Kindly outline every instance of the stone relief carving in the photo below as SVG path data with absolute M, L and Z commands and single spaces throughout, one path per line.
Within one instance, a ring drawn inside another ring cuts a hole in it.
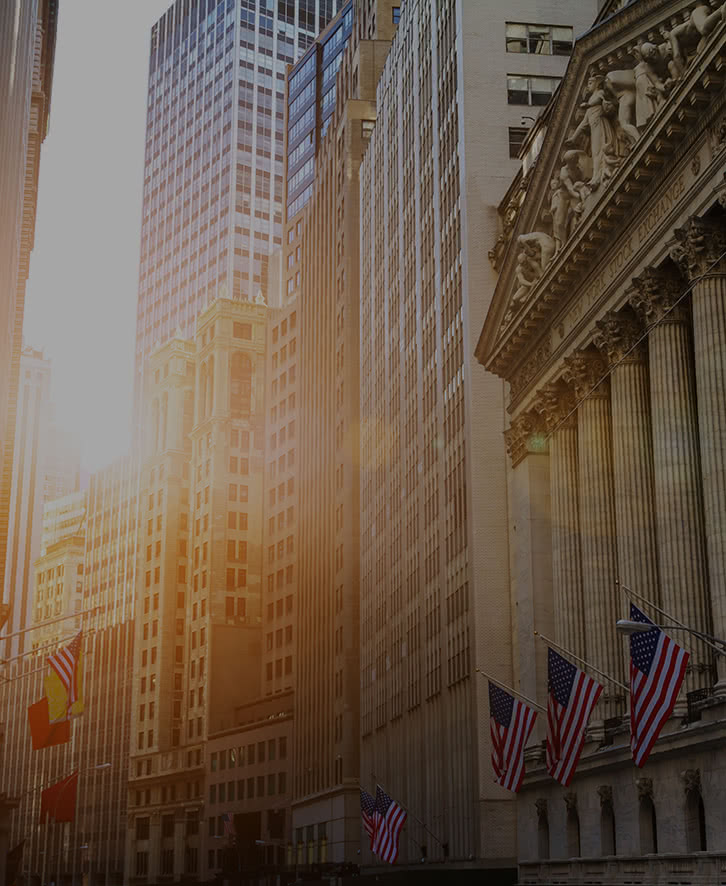
M 548 432 L 553 430 L 564 422 L 568 421 L 568 426 L 576 426 L 576 412 L 577 400 L 573 390 L 570 386 L 562 382 L 555 382 L 547 385 L 539 390 L 535 407 L 542 417 Z
M 636 786 L 639 800 L 648 797 L 653 800 L 653 782 L 651 778 L 645 777 L 636 778 Z
M 612 786 L 608 785 L 602 785 L 597 788 L 597 792 L 600 798 L 601 807 L 612 806 L 613 798 L 613 793 Z
M 568 812 L 572 811 L 577 812 L 577 794 L 573 792 L 570 792 L 565 794 L 563 798 Z
M 532 378 L 540 372 L 551 353 L 551 348 L 549 338 L 544 343 L 539 346 L 531 357 L 513 377 L 510 381 L 510 396 L 513 401 L 526 386 Z
M 701 792 L 701 776 L 700 769 L 688 769 L 681 772 L 680 775 L 684 785 L 685 792 L 688 793 L 692 791 L 699 793 Z
M 575 112 L 575 120 L 559 158 L 559 169 L 551 175 L 547 206 L 541 214 L 538 228 L 517 238 L 519 247 L 515 270 L 516 286 L 502 324 L 508 326 L 518 309 L 526 302 L 550 261 L 562 250 L 641 136 L 644 129 L 663 105 L 675 84 L 697 59 L 709 36 L 726 17 L 726 3 L 719 3 L 716 9 L 702 2 L 687 13 L 687 19 L 672 17 L 619 49 L 605 60 L 601 60 L 590 70 L 579 108 Z M 511 237 L 526 189 L 524 178 L 507 206 L 503 221 L 504 231 L 489 256 L 496 270 Z M 618 65 L 609 67 L 617 55 Z
M 607 366 L 599 352 L 593 348 L 583 350 L 577 350 L 565 358 L 565 370 L 563 374 L 564 379 L 573 386 L 577 399 L 580 400 L 589 395 L 607 395 L 608 391 Z
M 633 288 L 630 294 L 629 302 L 644 325 L 649 326 L 669 316 L 673 315 L 672 319 L 682 319 L 682 310 L 678 311 L 675 307 L 685 287 L 683 281 L 677 274 L 652 268 L 647 268 L 637 277 L 633 278 Z
M 542 819 L 546 820 L 548 813 L 548 806 L 547 799 L 543 798 L 538 798 L 535 803 L 538 819 Z
M 726 263 L 723 256 L 726 251 L 726 227 L 717 220 L 695 217 L 691 217 L 683 227 L 674 231 L 675 241 L 670 250 L 671 258 L 678 266 L 685 278 L 692 282 L 699 277 L 710 272 L 723 273 Z
M 517 416 L 512 422 L 510 426 L 504 433 L 507 451 L 514 466 L 529 452 L 543 452 L 546 448 L 545 436 L 546 428 L 543 418 L 538 411 L 528 411 Z
M 645 350 L 645 342 L 639 342 L 643 335 L 643 328 L 633 310 L 626 309 L 622 311 L 609 311 L 601 319 L 596 322 L 596 331 L 593 337 L 593 342 L 598 349 L 606 358 L 611 367 L 625 359 L 638 360 L 643 358 Z

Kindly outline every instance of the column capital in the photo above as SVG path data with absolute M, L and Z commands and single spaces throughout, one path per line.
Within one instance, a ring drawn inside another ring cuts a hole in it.
M 600 800 L 601 807 L 612 806 L 613 798 L 613 793 L 612 786 L 608 785 L 602 785 L 597 788 L 597 790 Z
M 644 325 L 649 326 L 667 319 L 673 322 L 687 322 L 687 312 L 684 302 L 676 305 L 686 286 L 684 280 L 677 274 L 664 269 L 648 267 L 638 276 L 633 278 L 633 288 L 630 293 L 629 302 Z
M 565 380 L 573 386 L 575 394 L 578 400 L 588 396 L 607 397 L 609 393 L 609 381 L 607 377 L 608 368 L 604 359 L 596 349 L 583 349 L 574 351 L 571 355 L 565 357 L 565 370 L 563 376 Z
M 504 431 L 505 440 L 507 451 L 511 459 L 513 468 L 528 454 L 547 452 L 546 434 L 547 430 L 545 423 L 540 413 L 535 410 L 529 410 L 512 419 L 510 427 Z
M 608 311 L 601 319 L 596 322 L 596 332 L 592 338 L 595 345 L 607 361 L 610 368 L 626 359 L 630 362 L 642 362 L 645 358 L 645 342 L 640 340 L 643 336 L 643 327 L 634 312 L 630 309 L 619 311 Z
M 726 275 L 726 226 L 720 220 L 691 216 L 683 227 L 674 231 L 674 240 L 670 245 L 670 256 L 678 266 L 686 280 L 693 282 L 704 275 Z
M 548 384 L 538 391 L 535 408 L 541 417 L 548 432 L 552 432 L 558 425 L 571 428 L 576 427 L 576 408 L 577 402 L 574 391 L 571 386 L 561 382 Z

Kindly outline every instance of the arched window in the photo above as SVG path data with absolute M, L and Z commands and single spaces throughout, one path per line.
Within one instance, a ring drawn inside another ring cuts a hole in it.
M 657 824 L 656 812 L 652 796 L 652 780 L 643 778 L 638 782 L 648 782 L 651 789 L 642 789 L 639 783 L 639 822 L 641 855 L 658 853 Z
M 688 852 L 707 851 L 707 841 L 705 811 L 701 790 L 700 770 L 686 770 L 683 776 L 685 781 L 686 793 L 686 834 L 687 848 Z
M 581 853 L 580 846 L 580 826 L 576 795 L 572 793 L 565 795 L 565 801 L 567 808 L 566 833 L 567 839 L 567 854 L 569 858 L 580 857 Z
M 603 785 L 597 790 L 600 796 L 601 808 L 600 826 L 601 834 L 601 856 L 607 856 L 616 855 L 616 835 L 615 820 L 612 797 L 612 788 L 608 785 Z
M 538 858 L 543 860 L 550 859 L 550 841 L 548 815 L 547 800 L 542 798 L 536 801 L 536 806 L 538 818 Z
M 232 417 L 240 417 L 249 415 L 251 408 L 252 374 L 252 369 L 249 357 L 241 351 L 237 351 L 232 354 L 230 384 L 230 409 Z

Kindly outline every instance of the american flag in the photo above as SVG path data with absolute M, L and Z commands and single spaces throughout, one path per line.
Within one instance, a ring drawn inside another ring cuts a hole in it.
M 235 836 L 236 832 L 234 822 L 233 813 L 223 813 L 221 817 L 223 823 L 224 829 L 224 833 L 231 836 Z
M 373 849 L 374 838 L 375 834 L 375 823 L 374 819 L 375 807 L 375 799 L 366 791 L 361 788 L 360 793 L 361 816 L 362 816 L 364 828 L 370 839 L 370 848 Z
M 689 654 L 654 625 L 650 631 L 630 635 L 631 729 L 631 749 L 634 763 L 641 768 L 645 763 L 661 729 L 671 714 L 684 678 Z M 630 612 L 631 620 L 653 624 L 636 606 L 631 603 Z
M 77 670 L 81 648 L 82 632 L 79 632 L 70 643 L 48 658 L 49 665 L 57 674 L 66 690 L 68 697 L 68 711 L 78 699 L 78 693 Z
M 495 782 L 515 793 L 519 791 L 524 776 L 524 747 L 531 732 L 537 715 L 536 711 L 490 682 L 489 687 L 490 715 L 490 724 L 492 743 L 492 764 L 495 775 Z
M 396 861 L 398 854 L 399 835 L 407 817 L 407 813 L 377 784 L 374 817 L 374 836 L 372 850 L 383 860 L 392 864 Z
M 546 761 L 548 771 L 552 777 L 563 785 L 568 786 L 574 774 L 583 746 L 586 728 L 591 712 L 603 690 L 603 686 L 549 647 L 548 652 L 548 695 Z

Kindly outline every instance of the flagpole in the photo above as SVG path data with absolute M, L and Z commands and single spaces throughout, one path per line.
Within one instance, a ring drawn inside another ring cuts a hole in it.
M 613 678 L 590 663 L 576 655 L 566 648 L 538 632 L 534 630 L 534 635 L 540 639 L 546 644 L 570 657 L 584 666 L 590 669 L 610 683 L 617 686 L 625 691 L 629 693 L 630 691 L 629 687 L 617 680 Z
M 408 815 L 420 824 L 423 828 L 433 839 L 437 841 L 442 848 L 445 844 L 434 834 L 422 820 L 411 811 L 409 806 L 404 803 L 403 805 Z M 370 772 L 373 779 L 379 787 L 388 794 L 391 795 L 387 788 L 383 785 L 374 772 Z
M 544 714 L 546 712 L 545 708 L 526 696 L 494 678 L 479 668 L 476 668 L 476 672 L 480 674 L 501 689 L 516 696 L 523 701 L 538 711 Z
M 724 650 L 706 638 L 702 633 L 691 628 L 664 610 L 659 607 L 650 600 L 616 579 L 615 583 L 625 595 L 627 597 L 629 595 L 653 609 L 665 618 L 671 621 L 677 626 L 685 630 L 697 639 L 723 656 Z

